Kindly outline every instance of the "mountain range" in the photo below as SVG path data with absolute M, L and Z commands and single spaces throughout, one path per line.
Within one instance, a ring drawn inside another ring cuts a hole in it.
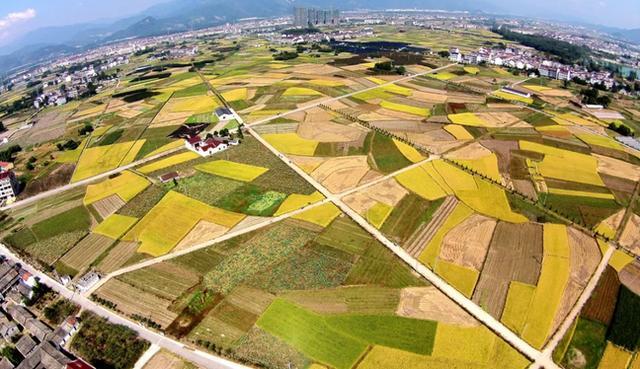
M 306 5 L 327 8 L 332 7 L 340 10 L 411 8 L 453 10 L 466 10 L 474 12 L 487 12 L 496 13 L 503 10 L 492 0 L 475 0 L 471 3 L 467 0 L 279 0 L 173 0 L 168 2 L 155 5 L 136 15 L 122 19 L 90 23 L 84 23 L 55 27 L 46 27 L 32 31 L 0 49 L 0 65 L 0 71 L 7 71 L 20 66 L 37 62 L 59 55 L 74 52 L 108 42 L 131 38 L 153 36 L 209 27 L 248 17 L 267 17 L 290 14 L 293 7 Z M 619 30 L 617 36 L 633 41 L 640 42 L 640 29 L 631 31 Z

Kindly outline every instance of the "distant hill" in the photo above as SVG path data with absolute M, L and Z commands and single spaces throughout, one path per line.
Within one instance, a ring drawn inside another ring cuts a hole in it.
M 614 34 L 614 36 L 617 36 L 632 42 L 640 44 L 640 28 L 638 29 L 634 29 L 630 30 L 620 31 Z

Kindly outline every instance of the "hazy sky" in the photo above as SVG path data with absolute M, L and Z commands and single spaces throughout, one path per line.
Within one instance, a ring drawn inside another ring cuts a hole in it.
M 64 25 L 104 19 L 115 19 L 134 14 L 154 4 L 169 1 L 167 0 L 0 0 L 0 44 L 4 44 L 27 31 L 46 26 L 57 25 Z M 640 28 L 640 0 L 484 0 L 490 3 L 495 3 L 497 7 L 507 12 L 514 14 L 557 19 L 568 19 L 624 28 Z M 468 0 L 472 8 L 474 0 Z

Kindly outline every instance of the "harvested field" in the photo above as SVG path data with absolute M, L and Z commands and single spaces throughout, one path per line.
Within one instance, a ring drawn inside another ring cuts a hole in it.
M 299 167 L 308 174 L 311 173 L 319 166 L 327 160 L 326 158 L 317 157 L 303 156 L 289 155 L 289 158 Z
M 87 186 L 87 190 L 83 201 L 85 205 L 91 204 L 100 200 L 116 195 L 120 197 L 122 201 L 126 203 L 148 187 L 150 183 L 145 178 L 126 170 L 119 175 L 101 182 Z M 115 206 L 117 206 L 117 200 L 114 200 L 115 204 L 105 204 L 105 212 Z
M 497 222 L 493 219 L 482 216 L 483 215 L 474 214 L 449 231 L 441 243 L 439 259 L 461 266 L 476 269 L 474 270 L 481 271 Z
M 162 350 L 154 355 L 147 363 L 142 369 L 203 369 L 200 367 L 196 367 L 192 364 L 166 351 Z
M 640 168 L 637 166 L 624 161 L 612 158 L 608 156 L 593 154 L 598 160 L 598 172 L 606 174 L 611 176 L 630 179 L 634 181 L 640 181 Z
M 503 222 L 499 222 L 496 227 L 486 259 L 472 299 L 489 313 L 496 318 L 500 318 L 505 304 L 510 282 L 514 280 L 533 285 L 537 285 L 542 257 L 542 227 L 538 225 L 529 223 L 521 224 L 514 224 Z
M 400 186 L 396 180 L 392 178 L 374 185 L 365 190 L 348 196 L 344 199 L 352 209 L 356 210 L 358 213 L 363 214 L 377 202 L 385 204 L 393 207 L 397 205 L 408 192 L 404 187 Z
M 97 269 L 102 272 L 106 274 L 110 273 L 124 266 L 127 261 L 136 254 L 136 251 L 140 245 L 136 242 L 130 242 L 120 241 L 116 246 L 112 248 L 104 259 L 98 264 Z
M 614 313 L 620 287 L 620 283 L 617 271 L 608 265 L 598 282 L 598 283 L 596 288 L 590 297 L 582 310 L 581 315 L 586 318 L 603 323 L 607 326 L 610 324 Z
M 214 240 L 227 232 L 229 229 L 223 226 L 203 220 L 197 223 L 189 233 L 175 246 L 174 251 L 181 251 L 208 241 Z
M 317 180 L 333 193 L 339 193 L 357 186 L 370 169 L 366 156 L 353 156 L 349 157 L 342 157 L 330 159 L 323 163 L 311 173 L 312 177 Z
M 601 254 L 595 239 L 573 228 L 567 228 L 570 254 L 569 262 L 570 268 L 569 281 L 568 281 L 559 306 L 557 310 L 552 328 L 552 332 L 556 330 L 565 318 L 584 289 L 595 271 L 601 258 Z
M 322 122 L 306 122 L 298 125 L 297 133 L 301 138 L 311 140 L 323 142 L 348 142 L 361 140 L 362 136 L 367 134 L 365 130 L 356 125 L 346 125 L 326 121 Z
M 117 194 L 115 194 L 97 201 L 92 204 L 91 205 L 103 220 L 104 219 L 113 214 L 125 205 L 125 201 L 120 198 Z
M 401 290 L 400 299 L 396 312 L 397 315 L 409 318 L 431 320 L 449 324 L 453 324 L 465 327 L 474 327 L 479 325 L 479 322 L 446 296 L 434 287 L 409 287 Z
M 636 260 L 628 265 L 622 269 L 619 274 L 620 282 L 636 295 L 640 295 L 640 262 Z
M 160 298 L 154 295 L 140 290 L 126 283 L 120 281 L 116 279 L 112 279 L 96 291 L 95 295 L 101 298 L 116 304 L 116 309 L 127 315 L 139 314 L 143 311 L 145 316 L 163 327 L 166 327 L 177 318 L 177 314 L 169 310 L 171 301 Z
M 114 240 L 108 237 L 102 235 L 91 233 L 79 242 L 60 259 L 66 265 L 79 272 L 84 270 L 91 265 L 95 259 L 110 247 L 114 242 Z
M 640 256 L 640 216 L 633 213 L 621 235 L 619 242 Z
M 456 198 L 452 196 L 447 198 L 434 214 L 430 222 L 425 224 L 414 232 L 403 247 L 411 255 L 415 257 L 420 257 L 439 231 L 450 217 L 454 219 L 453 214 L 458 208 L 458 202 Z M 459 217 L 464 217 L 466 214 L 463 204 L 457 212 L 461 214 L 455 217 L 455 221 Z

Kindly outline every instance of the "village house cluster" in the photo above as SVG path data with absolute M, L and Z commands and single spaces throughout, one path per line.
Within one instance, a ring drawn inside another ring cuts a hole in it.
M 506 67 L 526 71 L 537 70 L 541 76 L 553 79 L 564 80 L 569 81 L 576 77 L 590 84 L 602 84 L 609 88 L 613 87 L 615 81 L 611 73 L 606 71 L 598 72 L 590 72 L 583 67 L 566 65 L 543 58 L 538 52 L 531 48 L 519 47 L 507 47 L 503 49 L 489 48 L 481 48 L 478 50 L 464 55 L 458 48 L 452 48 L 449 52 L 449 59 L 454 62 L 469 64 L 481 64 L 485 63 L 501 67 Z
M 78 330 L 78 319 L 74 316 L 67 317 L 59 326 L 53 328 L 38 318 L 25 306 L 26 302 L 38 297 L 39 283 L 33 275 L 16 264 L 6 259 L 0 258 L 0 298 L 2 309 L 0 313 L 0 336 L 8 344 L 14 344 L 16 349 L 24 359 L 16 366 L 5 357 L 0 362 L 0 369 L 94 369 L 92 366 L 80 359 L 74 357 L 63 348 Z

